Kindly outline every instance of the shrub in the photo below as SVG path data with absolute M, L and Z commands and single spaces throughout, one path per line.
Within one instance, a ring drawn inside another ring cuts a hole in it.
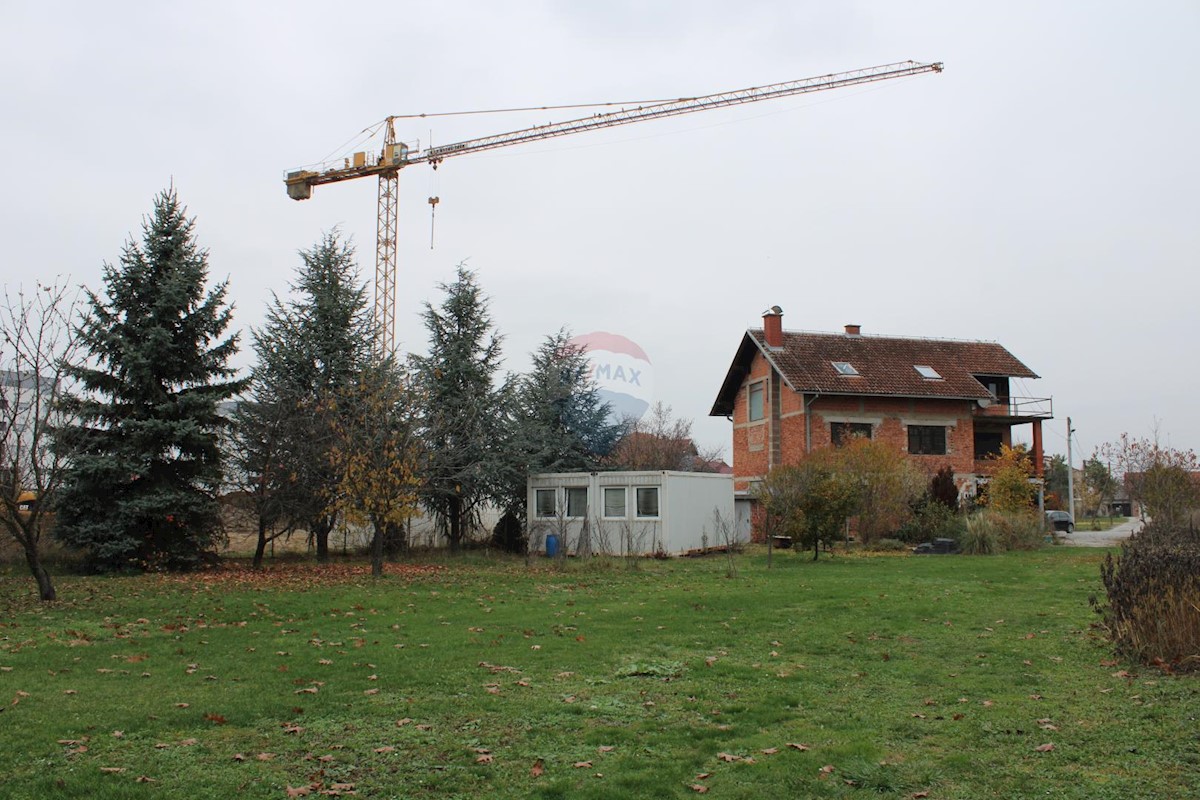
M 1185 670 L 1200 670 L 1200 536 L 1194 528 L 1171 528 L 1152 523 L 1124 543 L 1118 558 L 1108 555 L 1100 568 L 1108 604 L 1101 606 L 1093 600 L 1118 651 L 1127 657 L 1166 668 Z
M 909 520 L 896 531 L 896 538 L 911 544 L 915 544 L 938 538 L 951 538 L 957 541 L 964 535 L 966 518 L 934 498 L 928 496 L 913 506 L 913 513 Z
M 1042 525 L 1036 514 L 1025 512 L 1003 512 L 992 510 L 984 510 L 967 517 L 965 532 L 960 542 L 962 552 L 970 554 L 987 554 L 1012 550 L 1031 550 L 1040 547 L 1046 541 Z
M 967 517 L 964 533 L 959 543 L 961 552 L 970 555 L 988 555 L 997 552 L 999 548 L 996 526 L 992 524 L 986 512 L 981 512 Z
M 898 539 L 888 538 L 882 538 L 864 545 L 864 549 L 868 551 L 881 552 L 896 552 L 907 551 L 911 548 L 905 542 Z

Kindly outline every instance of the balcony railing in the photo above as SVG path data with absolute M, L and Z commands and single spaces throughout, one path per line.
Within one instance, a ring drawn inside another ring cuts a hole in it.
M 1053 407 L 1052 398 L 1014 397 L 1009 397 L 994 401 L 986 407 L 977 407 L 975 411 L 976 415 L 1007 418 L 1034 419 L 1048 419 L 1053 417 Z

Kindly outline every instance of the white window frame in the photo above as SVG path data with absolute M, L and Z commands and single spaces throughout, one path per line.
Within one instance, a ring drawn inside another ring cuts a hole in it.
M 760 380 L 749 384 L 747 395 L 747 420 L 751 422 L 759 421 L 765 418 L 766 408 L 766 384 L 764 380 Z M 757 417 L 755 414 L 755 405 L 753 400 L 756 390 L 760 395 L 761 401 L 759 405 Z
M 616 486 L 614 487 L 603 487 L 602 492 L 602 512 L 605 519 L 628 519 L 628 492 L 626 487 L 622 486 Z M 610 515 L 608 499 L 609 492 L 620 492 L 621 502 L 621 513 L 618 515 Z
M 661 494 L 659 486 L 645 486 L 641 487 L 635 487 L 635 514 L 637 519 L 657 519 L 661 518 Z M 655 514 L 642 514 L 641 493 L 645 491 L 650 491 L 654 492 L 655 502 Z
M 558 508 L 557 490 L 552 488 L 539 488 L 535 490 L 535 517 L 539 519 L 547 519 L 556 517 Z M 543 513 L 541 498 L 547 493 L 551 498 L 551 511 L 548 513 Z
M 588 505 L 588 487 L 569 486 L 563 488 L 565 513 L 567 519 L 581 519 L 587 517 Z M 573 508 L 572 497 L 579 497 L 582 492 L 583 504 L 582 513 L 573 513 Z

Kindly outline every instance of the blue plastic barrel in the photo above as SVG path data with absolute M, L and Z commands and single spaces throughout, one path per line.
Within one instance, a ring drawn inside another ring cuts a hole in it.
M 547 557 L 555 557 L 558 551 L 559 541 L 556 534 L 548 534 L 546 537 L 546 553 Z

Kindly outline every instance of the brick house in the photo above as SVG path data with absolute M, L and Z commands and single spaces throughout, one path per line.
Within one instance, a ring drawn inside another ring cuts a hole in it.
M 931 473 L 948 464 L 953 469 L 962 494 L 972 494 L 989 471 L 988 456 L 1011 444 L 1014 427 L 1031 425 L 1032 457 L 1037 475 L 1043 472 L 1042 421 L 1053 417 L 1050 399 L 1019 397 L 1012 392 L 1011 380 L 1039 377 L 998 343 L 863 335 L 859 325 L 847 325 L 843 334 L 783 331 L 781 309 L 774 307 L 763 315 L 763 328 L 745 332 L 710 414 L 729 418 L 733 424 L 732 454 L 735 492 L 741 497 L 774 466 L 797 462 L 812 450 L 837 444 L 843 438 L 858 435 L 894 445 Z M 744 520 L 749 508 L 738 509 Z

